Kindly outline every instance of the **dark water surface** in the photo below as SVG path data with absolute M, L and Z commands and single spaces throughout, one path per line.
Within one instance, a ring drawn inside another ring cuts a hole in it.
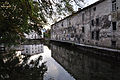
M 48 46 L 41 44 L 31 44 L 23 45 L 21 46 L 22 50 L 23 51 L 19 51 L 15 52 L 18 54 L 7 54 L 1 55 L 0 53 L 0 80 L 120 80 L 120 69 L 119 62 L 116 62 L 111 59 L 103 58 L 100 57 L 95 55 L 88 55 L 91 54 L 91 53 L 77 49 L 74 47 L 66 45 L 56 44 L 51 43 L 49 46 Z

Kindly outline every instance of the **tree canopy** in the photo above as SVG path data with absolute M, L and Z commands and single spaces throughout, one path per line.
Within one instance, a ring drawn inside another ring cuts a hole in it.
M 1 0 L 0 3 L 0 41 L 6 43 L 19 43 L 23 38 L 24 40 L 24 33 L 28 33 L 33 30 L 39 33 L 40 33 L 41 28 L 46 24 L 47 24 L 47 19 L 49 18 L 53 18 L 53 16 L 51 15 L 61 14 L 59 15 L 64 14 L 69 12 L 73 12 L 72 1 L 77 1 L 75 0 L 33 0 L 35 1 L 31 0 Z

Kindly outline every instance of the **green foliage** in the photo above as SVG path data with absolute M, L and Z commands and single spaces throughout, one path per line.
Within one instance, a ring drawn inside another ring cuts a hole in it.
M 53 19 L 53 14 L 55 19 L 56 14 L 61 14 L 61 15 L 68 12 L 73 12 L 73 8 L 72 7 L 71 2 L 75 0 L 72 0 L 42 0 L 38 0 L 38 2 L 37 2 L 33 0 L 1 0 L 0 3 L 0 42 L 9 43 L 20 43 L 24 38 L 24 33 L 26 33 L 28 34 L 29 32 L 34 30 L 40 34 L 41 34 L 41 30 L 42 26 L 46 25 L 47 21 L 48 23 L 47 19 L 49 18 Z
M 14 52 L 16 51 L 9 51 L 11 52 L 7 53 L 0 54 L 0 73 L 1 77 L 0 75 L 0 80 L 43 80 L 44 74 L 46 73 L 47 69 L 46 62 L 42 62 L 42 56 L 39 56 L 39 58 L 35 60 L 30 60 L 30 57 L 32 56 L 28 55 L 18 55 Z M 41 62 L 43 64 L 38 64 Z M 30 61 L 29 65 L 28 62 L 28 61 Z M 31 66 L 32 64 L 32 68 Z
M 28 22 L 29 16 L 33 15 L 32 14 L 32 10 L 31 7 L 30 2 L 28 2 L 24 0 L 19 0 L 21 1 L 15 0 L 4 0 L 0 2 L 0 40 L 2 41 L 11 43 L 12 42 L 19 42 L 16 40 L 21 40 L 24 36 L 24 32 L 29 32 L 30 26 L 29 27 Z
M 50 39 L 51 34 L 50 33 L 50 29 L 49 29 L 45 31 L 44 34 L 44 38 L 46 38 Z

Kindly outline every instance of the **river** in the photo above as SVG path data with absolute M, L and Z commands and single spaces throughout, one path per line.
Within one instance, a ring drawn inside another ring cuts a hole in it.
M 91 53 L 77 49 L 76 47 L 57 43 L 51 43 L 48 45 L 41 44 L 36 43 L 38 44 L 28 44 L 22 45 L 22 51 L 17 51 L 17 53 L 19 57 L 19 64 L 13 64 L 18 60 L 13 61 L 8 64 L 6 59 L 3 59 L 3 63 L 2 60 L 0 64 L 1 65 L 5 64 L 6 68 L 2 66 L 0 66 L 0 78 L 1 76 L 0 80 L 120 80 L 120 67 L 119 62 L 115 62 L 115 61 L 110 59 L 104 58 L 94 55 Z M 13 65 L 11 68 L 10 65 Z M 16 67 L 17 66 L 19 67 Z

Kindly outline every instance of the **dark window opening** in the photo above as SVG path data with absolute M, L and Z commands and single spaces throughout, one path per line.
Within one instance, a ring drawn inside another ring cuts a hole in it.
M 99 31 L 96 31 L 96 40 L 99 40 Z
M 84 12 L 82 15 L 82 21 L 84 21 Z
M 71 25 L 71 18 L 69 18 L 68 23 L 68 25 Z
M 92 31 L 91 36 L 92 39 L 94 39 L 94 31 Z
M 89 39 L 88 42 L 90 42 Z
M 28 53 L 28 51 L 25 52 Z
M 63 28 L 63 21 L 61 25 Z
M 69 25 L 71 25 L 71 22 L 69 20 Z
M 112 41 L 111 44 L 112 42 L 112 47 L 116 47 L 116 41 Z
M 74 33 L 71 33 L 71 38 L 75 37 L 74 36 Z
M 99 23 L 99 18 L 96 18 L 96 24 L 98 27 Z
M 94 7 L 93 10 L 96 11 L 96 7 Z
M 116 30 L 116 22 L 112 22 L 112 26 L 113 30 Z
M 117 0 L 112 0 L 112 11 L 116 11 L 117 10 L 116 1 Z
M 95 42 L 95 45 L 98 45 L 98 42 Z
M 85 31 L 83 26 L 82 29 L 82 33 L 86 32 Z
M 91 25 L 94 26 L 94 20 L 91 20 Z
M 84 42 L 84 39 L 81 40 Z

